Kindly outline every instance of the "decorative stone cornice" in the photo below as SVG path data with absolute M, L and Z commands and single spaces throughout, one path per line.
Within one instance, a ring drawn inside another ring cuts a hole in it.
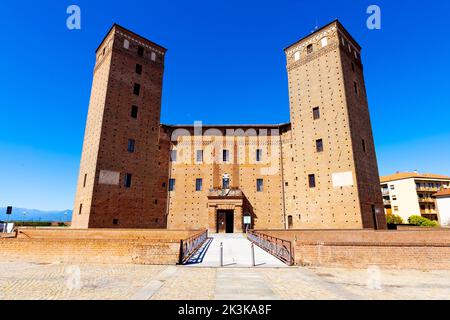
M 335 42 L 336 43 L 331 44 L 326 47 L 312 53 L 306 56 L 295 62 L 293 62 L 287 65 L 287 68 L 288 72 L 293 70 L 305 64 L 322 56 L 338 48 L 339 47 L 339 43 Z
M 334 35 L 337 30 L 337 26 L 331 26 L 331 27 L 319 33 L 314 36 L 314 34 L 312 34 L 310 38 L 306 40 L 301 41 L 296 45 L 293 46 L 287 50 L 286 51 L 286 55 L 289 57 L 298 51 L 301 51 L 310 44 L 317 43 L 321 39 L 326 36 L 329 37 L 333 35 Z

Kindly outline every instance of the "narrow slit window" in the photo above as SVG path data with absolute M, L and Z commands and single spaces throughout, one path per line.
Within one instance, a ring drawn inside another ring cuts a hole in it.
M 322 139 L 318 139 L 317 141 L 316 139 L 316 152 L 323 152 L 323 141 Z
M 320 119 L 320 109 L 319 107 L 315 107 L 314 109 L 313 107 L 313 119 L 316 120 Z
M 130 188 L 132 183 L 132 174 L 129 174 L 129 173 L 125 175 L 125 179 L 124 184 L 125 188 Z
M 131 117 L 135 119 L 138 117 L 138 106 L 133 105 L 131 109 Z
M 137 52 L 139 57 L 143 57 L 144 55 L 144 47 L 140 46 L 139 45 L 138 50 Z
M 139 96 L 140 94 L 141 87 L 140 84 L 135 83 L 134 86 L 134 87 L 133 91 L 135 95 Z
M 128 142 L 128 152 L 130 153 L 134 153 L 135 151 L 135 140 L 133 139 L 129 139 Z
M 142 73 L 142 65 L 138 64 L 136 64 L 135 71 L 136 69 L 136 74 L 141 75 Z
M 316 183 L 315 176 L 314 174 L 310 174 L 308 177 L 309 182 L 309 186 L 310 188 L 314 188 L 316 187 Z
M 257 179 L 257 192 L 263 192 L 263 179 Z

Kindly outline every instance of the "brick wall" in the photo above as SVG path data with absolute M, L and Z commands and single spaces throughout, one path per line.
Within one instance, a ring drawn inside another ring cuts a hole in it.
M 98 263 L 135 264 L 163 264 L 167 265 L 176 264 L 179 260 L 180 241 L 200 232 L 198 231 L 189 231 L 109 230 L 59 230 L 51 229 L 20 229 L 16 239 L 0 239 L 0 261 L 25 261 L 45 263 L 55 263 L 59 262 L 74 263 Z
M 292 231 L 259 231 L 265 234 L 293 242 L 295 262 L 297 265 L 314 266 L 364 268 L 375 265 L 381 268 L 408 269 L 419 269 L 423 270 L 436 269 L 450 269 L 450 234 L 447 230 L 425 231 L 419 231 L 415 230 L 407 231 L 338 230 L 323 231 L 303 230 L 296 230 Z

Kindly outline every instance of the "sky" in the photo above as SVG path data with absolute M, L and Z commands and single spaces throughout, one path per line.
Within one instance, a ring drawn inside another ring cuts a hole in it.
M 1 70 L 0 77 L 0 208 L 8 205 L 43 210 L 58 210 L 71 209 L 73 204 L 95 60 L 95 50 L 113 23 L 118 23 L 169 49 L 166 58 L 161 122 L 169 124 L 190 124 L 198 120 L 208 124 L 279 123 L 290 121 L 286 67 L 283 48 L 307 35 L 317 26 L 322 26 L 338 18 L 363 48 L 362 56 L 380 175 L 413 170 L 450 175 L 450 74 L 448 30 L 450 4 L 449 0 L 434 0 L 426 4 L 416 1 L 355 0 L 351 1 L 311 0 L 245 1 L 228 0 L 164 1 L 142 0 L 114 1 L 70 0 L 30 2 L 3 0 L 0 5 Z M 81 10 L 81 30 L 69 30 L 66 25 L 67 6 L 77 4 Z M 373 4 L 381 7 L 381 30 L 369 30 L 366 25 L 368 6 Z

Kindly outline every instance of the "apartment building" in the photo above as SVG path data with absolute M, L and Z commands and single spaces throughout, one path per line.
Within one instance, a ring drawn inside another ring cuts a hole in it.
M 381 177 L 381 187 L 385 212 L 387 214 L 392 213 L 401 216 L 406 223 L 411 215 L 418 215 L 432 220 L 441 222 L 439 218 L 439 211 L 437 206 L 435 194 L 439 191 L 450 186 L 450 177 L 436 174 L 422 174 L 418 172 L 398 172 L 392 175 Z

